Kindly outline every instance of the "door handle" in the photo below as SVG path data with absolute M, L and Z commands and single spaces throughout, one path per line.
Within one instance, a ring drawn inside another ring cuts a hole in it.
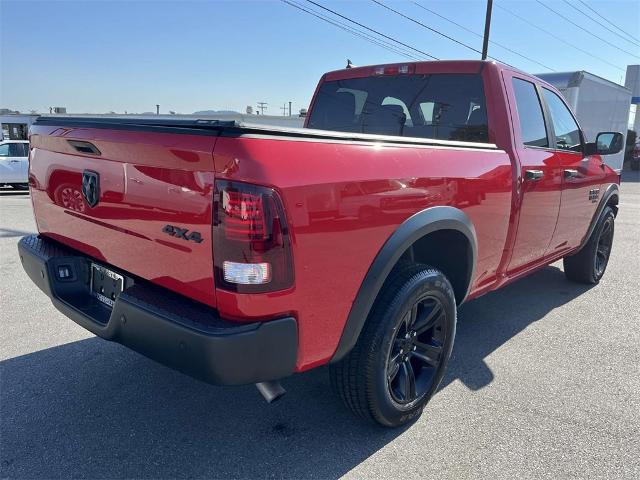
M 579 174 L 577 170 L 573 169 L 565 169 L 564 172 L 564 178 L 566 179 L 575 178 L 579 176 Z
M 525 170 L 525 180 L 531 181 L 535 181 L 539 180 L 544 176 L 544 172 L 541 170 Z

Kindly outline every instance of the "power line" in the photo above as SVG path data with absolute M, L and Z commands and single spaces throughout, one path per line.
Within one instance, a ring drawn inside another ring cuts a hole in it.
M 416 20 L 386 5 L 377 0 L 371 0 L 372 2 L 377 4 L 382 7 L 398 15 L 431 31 L 460 45 L 477 53 L 483 53 L 477 49 L 443 33 Z
M 551 32 L 533 23 L 503 6 L 499 4 L 496 4 L 497 7 L 511 15 L 517 18 L 526 24 L 541 31 L 550 36 L 574 49 L 579 51 L 606 64 L 619 70 L 624 72 L 625 70 L 614 64 L 602 58 L 592 54 L 592 53 L 577 46 L 565 40 Z
M 411 2 L 417 6 L 458 27 L 478 37 L 483 38 L 483 35 L 480 34 L 450 19 L 424 6 L 417 2 L 412 0 Z M 489 40 L 489 44 L 490 43 L 501 48 L 521 57 L 527 60 L 551 71 L 556 71 L 554 69 L 512 49 L 506 46 L 492 40 Z
M 630 43 L 631 43 L 635 46 L 640 46 L 640 44 L 633 42 L 600 22 L 600 21 L 594 18 L 575 6 L 575 5 L 565 0 L 562 1 L 583 15 L 607 30 L 620 38 Z
M 435 60 L 440 60 L 439 58 L 432 55 L 422 50 L 420 50 L 404 43 L 396 39 L 364 25 L 335 11 L 330 9 L 311 0 L 306 0 L 307 2 L 312 4 L 341 18 L 359 26 L 365 29 L 401 45 Z
M 582 0 L 577 0 L 581 3 L 595 14 L 611 25 L 622 33 L 628 36 L 631 40 L 636 41 L 640 41 L 640 39 L 637 38 L 627 32 L 623 30 L 618 26 L 610 21 L 601 14 L 599 13 L 590 6 L 585 2 Z
M 408 52 L 403 51 L 398 47 L 390 43 L 366 33 L 351 27 L 337 20 L 332 19 L 327 16 L 304 7 L 298 3 L 287 0 L 281 0 L 283 3 L 302 11 L 319 19 L 345 31 L 361 38 L 369 42 L 394 53 L 399 54 L 414 60 L 421 60 L 425 57 L 418 57 Z
M 640 57 L 630 52 L 625 50 L 618 46 L 591 32 L 555 10 L 539 0 L 534 0 L 539 4 L 553 13 L 558 16 L 575 26 L 584 32 L 617 49 L 627 54 L 640 59 Z

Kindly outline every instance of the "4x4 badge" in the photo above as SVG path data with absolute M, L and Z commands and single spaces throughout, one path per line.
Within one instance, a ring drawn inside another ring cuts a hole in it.
M 193 241 L 200 244 L 203 240 L 199 232 L 190 232 L 186 229 L 178 227 L 171 225 L 165 225 L 162 230 L 165 233 L 177 238 L 180 238 L 187 241 Z
M 593 189 L 589 190 L 589 195 L 588 197 L 591 202 L 594 203 L 596 202 L 599 196 L 599 188 L 595 188 L 597 189 Z

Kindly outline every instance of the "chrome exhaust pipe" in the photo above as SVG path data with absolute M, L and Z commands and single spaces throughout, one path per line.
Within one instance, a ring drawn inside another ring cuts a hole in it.
M 256 383 L 255 385 L 260 393 L 263 397 L 268 403 L 272 403 L 282 397 L 286 392 L 279 381 L 269 381 L 265 382 Z

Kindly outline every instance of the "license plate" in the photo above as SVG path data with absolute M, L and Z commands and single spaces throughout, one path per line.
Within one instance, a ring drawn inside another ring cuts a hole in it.
M 101 302 L 110 307 L 113 307 L 115 301 L 119 294 L 122 292 L 124 284 L 124 277 L 121 275 L 93 262 L 91 265 L 91 294 Z

